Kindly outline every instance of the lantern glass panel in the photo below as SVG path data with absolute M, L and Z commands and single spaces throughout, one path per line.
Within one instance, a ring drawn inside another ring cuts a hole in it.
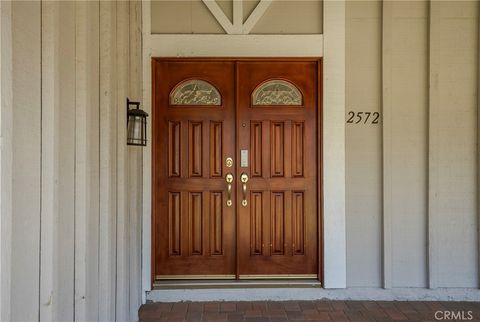
M 146 118 L 138 115 L 128 115 L 127 141 L 128 145 L 145 145 L 146 143 L 145 130 L 145 126 Z

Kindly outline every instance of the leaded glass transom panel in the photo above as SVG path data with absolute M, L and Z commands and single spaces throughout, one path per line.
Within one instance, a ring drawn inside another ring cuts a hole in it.
M 221 105 L 221 96 L 219 92 L 213 85 L 206 81 L 197 79 L 190 79 L 182 82 L 175 87 L 170 94 L 170 105 Z
M 267 81 L 259 86 L 255 89 L 252 95 L 252 105 L 294 105 L 301 106 L 303 102 L 302 94 L 295 85 L 287 81 L 278 79 Z

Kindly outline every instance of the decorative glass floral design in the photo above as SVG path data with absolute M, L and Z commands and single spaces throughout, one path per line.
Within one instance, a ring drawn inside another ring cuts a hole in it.
M 184 81 L 177 85 L 170 94 L 170 105 L 221 105 L 221 96 L 218 90 L 211 84 L 205 81 L 196 79 Z
M 252 105 L 294 105 L 301 106 L 303 103 L 302 95 L 296 86 L 289 82 L 288 81 L 276 79 L 265 82 L 255 89 L 252 95 Z

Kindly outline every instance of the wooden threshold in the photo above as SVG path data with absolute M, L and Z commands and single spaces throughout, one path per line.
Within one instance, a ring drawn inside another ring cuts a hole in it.
M 154 278 L 157 280 L 223 280 L 227 279 L 228 280 L 235 279 L 237 275 L 158 275 Z
M 322 286 L 319 280 L 315 279 L 269 279 L 262 280 L 258 279 L 252 280 L 246 280 L 241 280 L 156 280 L 153 285 L 154 289 L 206 289 L 219 288 L 223 289 L 232 288 L 321 288 Z

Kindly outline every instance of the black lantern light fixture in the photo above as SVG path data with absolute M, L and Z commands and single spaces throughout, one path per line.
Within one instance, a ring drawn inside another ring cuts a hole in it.
M 127 145 L 146 146 L 147 139 L 146 135 L 147 120 L 148 114 L 140 108 L 140 102 L 132 102 L 127 97 Z M 134 108 L 130 108 L 133 104 Z

